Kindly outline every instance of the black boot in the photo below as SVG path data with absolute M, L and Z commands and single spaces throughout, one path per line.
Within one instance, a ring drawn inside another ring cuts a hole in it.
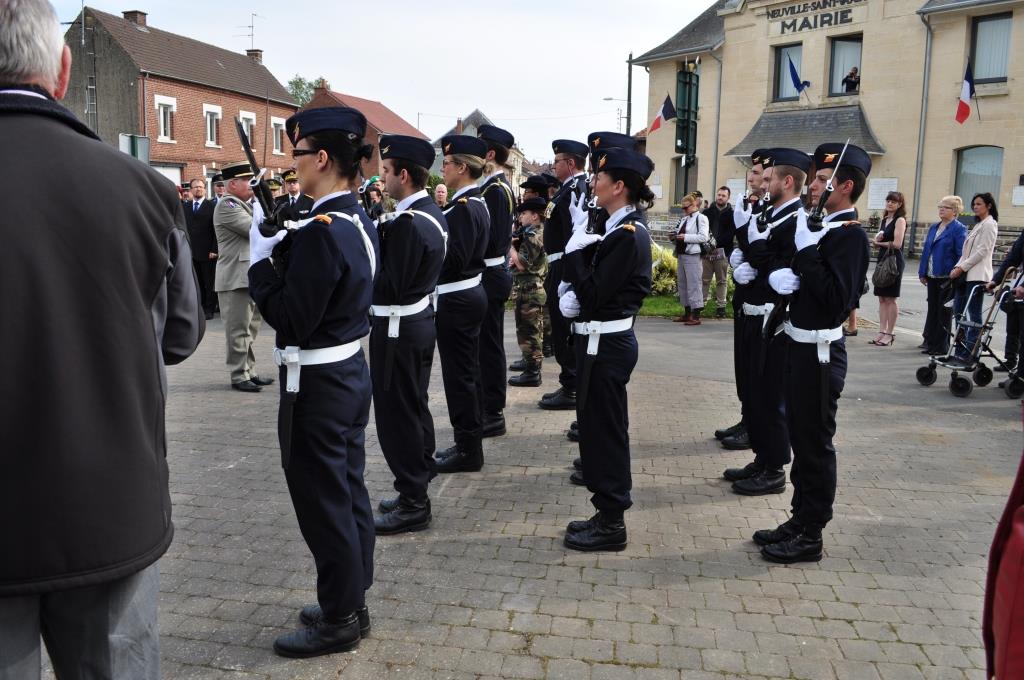
M 566 533 L 563 544 L 570 549 L 587 552 L 594 551 L 619 551 L 625 549 L 627 542 L 627 532 L 622 516 L 612 517 L 603 512 L 599 512 L 576 531 Z
M 398 507 L 402 497 L 399 495 L 389 499 L 383 499 L 379 502 L 378 507 L 380 514 L 386 514 L 393 511 Z M 430 500 L 428 496 L 426 500 L 427 507 L 430 508 Z
M 431 522 L 432 517 L 430 504 L 428 498 L 416 499 L 400 495 L 398 506 L 393 510 L 375 518 L 375 535 L 392 535 L 400 533 L 420 531 L 427 528 Z
M 743 450 L 751 448 L 749 434 L 745 429 L 743 431 L 733 436 L 721 440 L 722 447 L 729 450 Z
M 823 542 L 819 532 L 815 535 L 810 535 L 805 527 L 801 532 L 782 541 L 766 545 L 760 550 L 764 559 L 771 562 L 786 564 L 801 562 L 819 562 L 823 556 Z
M 580 457 L 576 457 L 572 462 L 572 467 L 576 470 L 582 470 L 582 461 Z
M 436 468 L 438 473 L 476 472 L 483 468 L 483 454 L 481 449 L 474 452 L 468 452 L 456 447 L 452 447 L 448 450 L 453 452 L 449 455 L 437 459 Z
M 774 529 L 770 530 L 766 529 L 756 531 L 751 538 L 757 545 L 764 546 L 783 541 L 788 539 L 800 533 L 802 529 L 801 525 L 793 517 Z
M 574 469 L 570 476 L 570 481 L 573 485 L 582 486 L 586 486 L 586 483 L 584 479 L 583 474 L 581 469 Z
M 542 346 L 542 353 L 545 358 L 551 358 L 554 354 L 553 346 L 549 338 L 544 340 Z
M 723 478 L 728 481 L 735 482 L 755 476 L 763 470 L 763 466 L 754 461 L 750 463 L 742 468 L 729 468 L 724 471 Z
M 726 319 L 726 307 L 717 307 L 716 312 L 716 319 Z
M 357 614 L 353 612 L 336 622 L 327 620 L 322 617 L 313 622 L 309 627 L 281 636 L 274 642 L 273 649 L 278 655 L 293 658 L 306 658 L 335 653 L 347 652 L 357 647 L 360 641 L 360 626 Z
M 519 359 L 508 366 L 508 371 L 524 371 L 526 368 L 526 363 L 525 359 Z
M 576 395 L 575 390 L 570 390 L 562 386 L 559 390 L 552 394 L 550 398 L 546 395 L 540 400 L 538 404 L 541 409 L 550 410 L 574 410 L 576 407 Z
M 313 625 L 317 621 L 322 618 L 322 610 L 319 604 L 312 604 L 304 607 L 300 610 L 299 619 L 301 624 L 307 626 Z M 370 617 L 368 609 L 366 606 L 356 610 L 356 614 L 359 622 L 360 637 L 365 637 L 369 634 L 371 627 Z
M 524 366 L 523 371 L 520 375 L 511 377 L 507 380 L 510 386 L 521 387 L 539 387 L 542 383 L 541 367 L 539 363 L 529 363 Z
M 736 481 L 732 486 L 733 492 L 740 495 L 755 496 L 782 493 L 786 487 L 785 470 L 780 469 L 765 469 L 748 478 Z
M 501 436 L 506 434 L 506 427 L 505 420 L 503 416 L 503 412 L 494 413 L 485 413 L 483 417 L 482 432 L 482 437 L 487 438 Z
M 733 436 L 746 429 L 744 422 L 742 419 L 732 426 L 725 428 L 716 430 L 714 433 L 715 439 L 721 440 Z
M 573 421 L 570 426 L 566 433 L 567 439 L 573 442 L 580 442 L 580 436 L 579 429 L 577 421 Z

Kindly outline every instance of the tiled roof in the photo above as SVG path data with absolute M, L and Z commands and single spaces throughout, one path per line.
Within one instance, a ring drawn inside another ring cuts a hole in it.
M 859 146 L 870 154 L 884 154 L 885 150 L 875 136 L 859 104 L 849 106 L 772 112 L 764 112 L 742 141 L 723 155 L 730 156 L 749 156 L 756 148 L 771 147 L 798 149 L 811 154 L 821 143 L 851 140 L 851 144 Z
M 463 128 L 470 127 L 477 130 L 482 125 L 493 125 L 494 123 L 484 114 L 479 109 L 475 109 L 469 114 L 462 118 Z M 437 138 L 434 142 L 435 147 L 439 147 L 441 138 L 447 136 L 456 134 L 456 129 L 453 125 L 453 127 Z
M 371 100 L 335 91 L 329 91 L 330 96 L 343 106 L 347 106 L 358 110 L 365 116 L 369 124 L 382 134 L 400 134 L 430 140 L 427 136 L 379 101 Z
M 949 11 L 960 9 L 965 9 L 993 4 L 1005 4 L 1005 0 L 929 0 L 917 11 L 921 14 L 927 14 L 936 12 Z
M 90 8 L 85 9 L 128 54 L 140 70 L 156 75 L 234 92 L 293 106 L 298 105 L 288 91 L 266 68 L 245 54 L 231 51 L 149 26 L 141 26 L 126 19 Z
M 731 0 L 717 0 L 710 7 L 676 34 L 660 45 L 633 59 L 633 64 L 644 64 L 675 56 L 709 51 L 719 45 L 724 39 L 724 19 L 717 13 Z

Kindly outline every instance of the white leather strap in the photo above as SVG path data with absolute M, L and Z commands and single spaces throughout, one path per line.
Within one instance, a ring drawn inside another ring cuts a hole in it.
M 372 243 L 365 231 L 358 216 L 351 216 L 345 213 L 339 212 L 332 212 L 327 214 L 333 217 L 339 217 L 346 220 L 357 228 L 358 232 L 362 239 L 366 253 L 368 257 L 371 271 L 371 278 L 375 278 L 376 268 L 376 254 Z
M 436 291 L 439 295 L 470 289 L 480 284 L 482 280 L 482 274 L 477 274 L 476 276 L 469 279 L 442 284 L 438 285 Z
M 787 320 L 784 324 L 784 330 L 789 337 L 797 342 L 808 344 L 815 344 L 817 348 L 818 359 L 820 363 L 830 363 L 830 343 L 843 337 L 842 327 L 832 329 L 814 330 L 808 330 L 797 328 Z
M 753 305 L 746 303 L 742 303 L 742 309 L 745 316 L 763 316 L 770 313 L 769 305 Z
M 423 211 L 410 209 L 402 212 L 414 214 L 428 219 L 437 229 L 440 233 L 443 239 L 445 254 L 447 254 L 447 250 L 448 234 L 436 219 L 431 215 Z
M 417 302 L 410 305 L 371 305 L 370 312 L 372 316 L 388 318 L 388 338 L 399 338 L 399 325 L 401 317 L 414 315 L 426 309 L 430 303 L 430 296 L 427 295 Z
M 283 349 L 275 347 L 273 357 L 276 366 L 286 366 L 286 391 L 290 393 L 297 393 L 299 389 L 300 370 L 302 365 L 315 365 L 333 363 L 343 361 L 355 355 L 360 350 L 360 342 L 356 340 L 345 344 L 326 348 L 303 350 L 295 346 L 289 346 Z
M 503 266 L 505 263 L 505 258 L 503 255 L 502 257 L 488 258 L 484 259 L 485 266 L 489 268 L 497 266 Z
M 563 257 L 564 252 L 556 252 L 558 253 L 547 254 L 547 261 L 549 264 L 555 262 L 559 260 Z
M 633 327 L 634 318 L 630 317 L 625 319 L 606 321 L 594 321 L 573 323 L 573 330 L 575 334 L 588 336 L 587 354 L 592 356 L 597 355 L 600 336 L 604 334 L 621 332 L 629 330 Z

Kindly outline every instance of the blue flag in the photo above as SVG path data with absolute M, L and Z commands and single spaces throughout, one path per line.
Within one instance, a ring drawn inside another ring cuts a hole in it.
M 808 81 L 801 81 L 796 67 L 791 57 L 792 56 L 787 56 L 789 64 L 789 71 L 793 85 L 798 92 L 798 93 L 802 93 L 804 89 L 812 84 Z

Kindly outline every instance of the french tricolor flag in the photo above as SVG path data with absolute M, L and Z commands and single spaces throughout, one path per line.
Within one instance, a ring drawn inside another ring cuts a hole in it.
M 675 107 L 671 101 L 670 96 L 667 96 L 662 108 L 649 127 L 648 134 L 650 134 L 659 129 L 664 122 L 676 118 L 677 116 Z
M 955 117 L 955 120 L 962 125 L 969 117 L 971 113 L 971 99 L 976 96 L 974 80 L 970 63 L 968 62 L 965 73 L 960 96 Z

